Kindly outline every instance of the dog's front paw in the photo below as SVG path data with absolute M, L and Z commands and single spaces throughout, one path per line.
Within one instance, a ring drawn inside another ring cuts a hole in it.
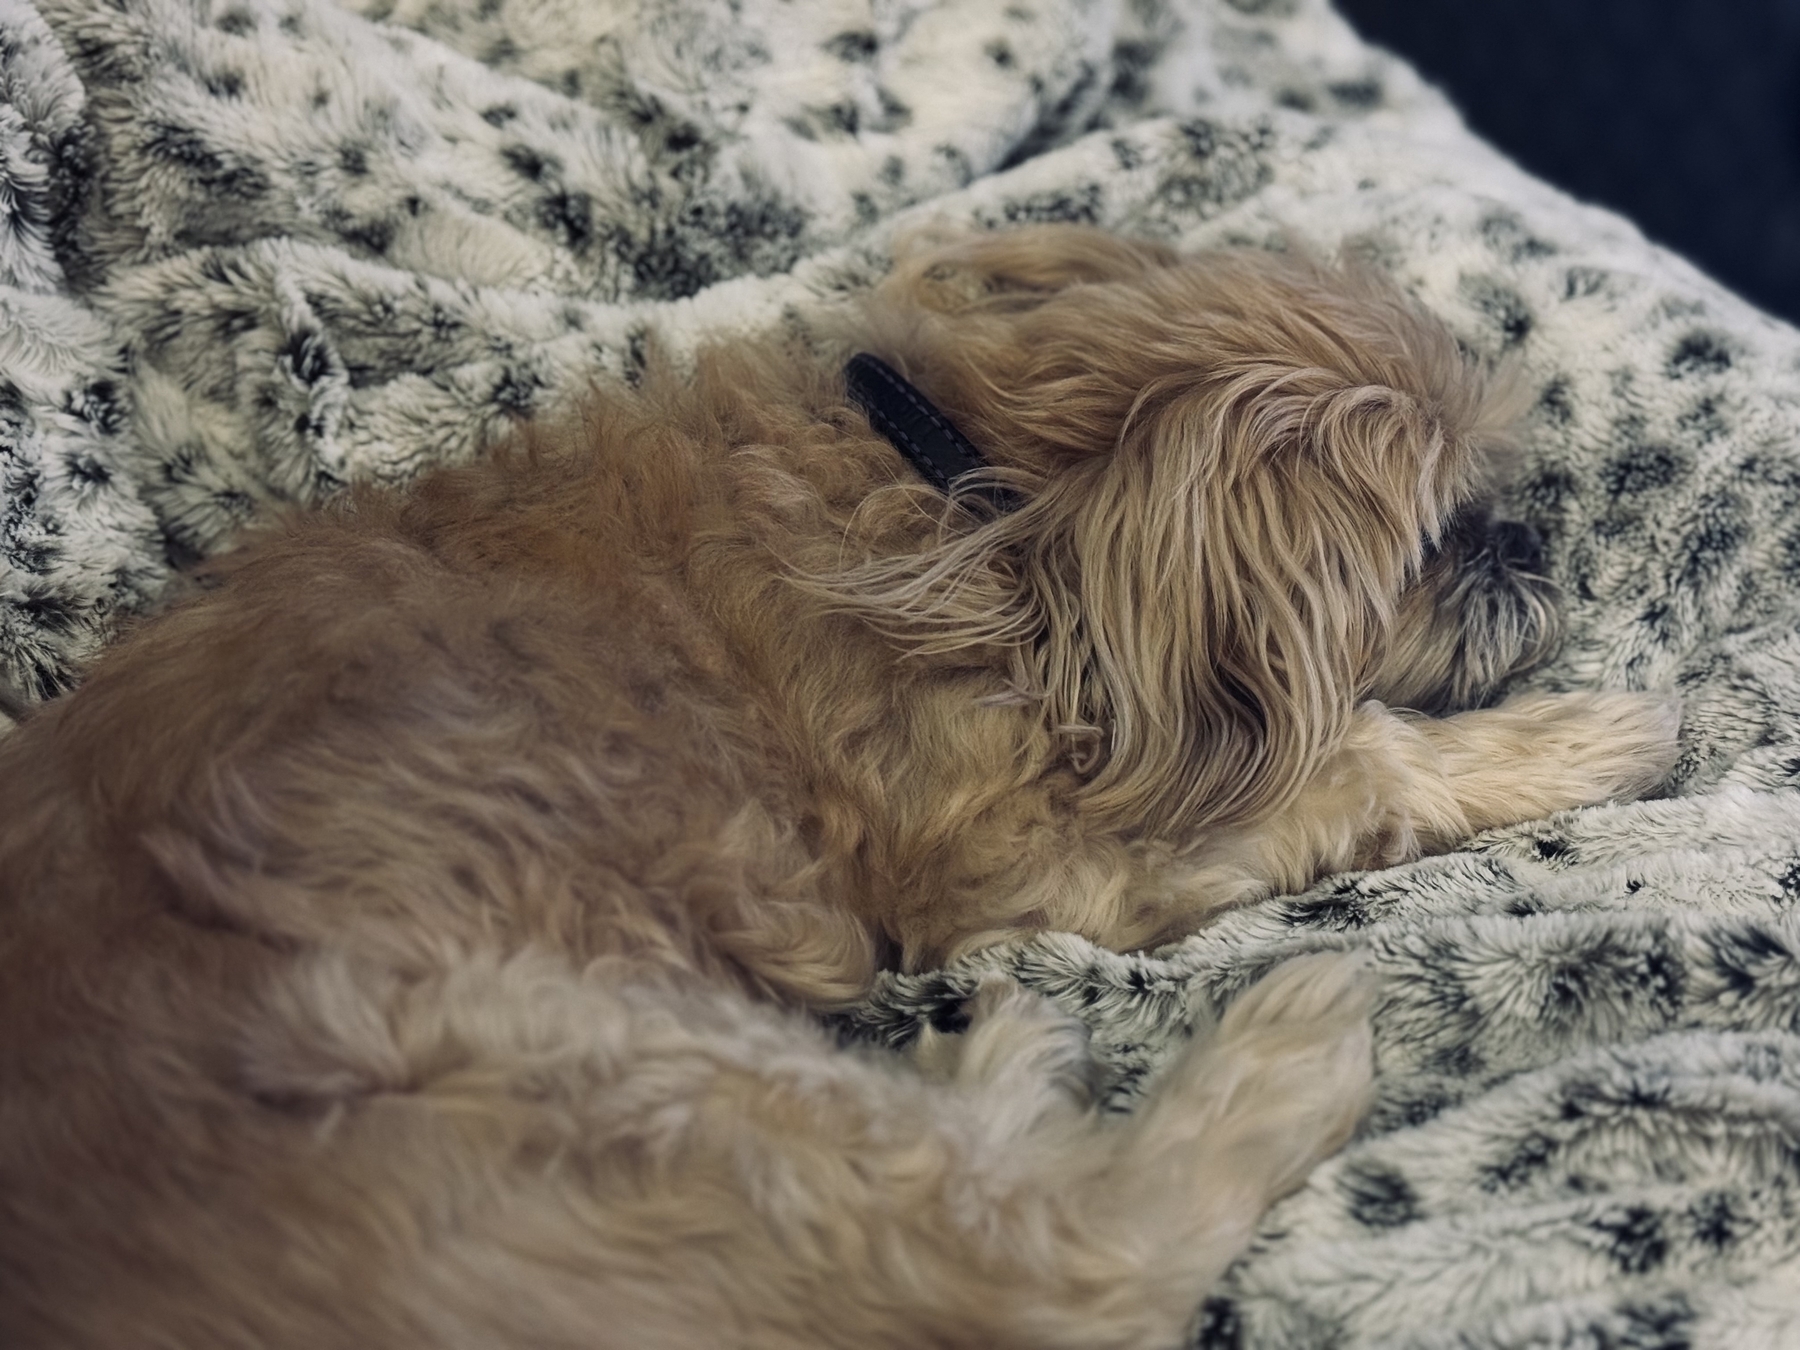
M 1522 695 L 1502 705 L 1502 710 L 1515 711 L 1531 726 L 1542 757 L 1566 765 L 1572 806 L 1638 798 L 1661 784 L 1676 761 L 1682 708 L 1675 695 L 1658 692 L 1605 691 L 1557 694 Z
M 1535 820 L 1562 810 L 1639 797 L 1660 785 L 1677 759 L 1680 705 L 1669 693 L 1612 692 L 1522 693 L 1492 708 L 1468 712 L 1420 726 L 1438 749 L 1442 771 L 1469 828 L 1477 830 Z

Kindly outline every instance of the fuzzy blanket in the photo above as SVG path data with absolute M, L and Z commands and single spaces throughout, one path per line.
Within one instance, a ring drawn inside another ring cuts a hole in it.
M 1566 650 L 1533 681 L 1551 687 L 1675 687 L 1686 699 L 1684 750 L 1668 800 L 1585 811 L 1478 839 L 1463 852 L 1266 901 L 1155 957 L 1119 957 L 1063 937 L 990 958 L 1086 1018 L 1121 1109 L 1187 1026 L 1290 953 L 1365 946 L 1386 980 L 1378 1017 L 1379 1101 L 1360 1137 L 1271 1215 L 1255 1248 L 1196 1314 L 1200 1347 L 1768 1347 L 1800 1345 L 1800 338 L 1609 217 L 1532 181 L 1468 135 L 1446 104 L 1399 63 L 1365 47 L 1320 0 L 330 0 L 0 0 L 0 678 L 32 699 L 65 689 L 115 624 L 269 503 L 317 500 L 353 478 L 396 480 L 467 455 L 606 375 L 629 377 L 652 337 L 680 352 L 704 336 L 805 328 L 880 274 L 893 231 L 923 222 L 1089 221 L 1192 245 L 1296 238 L 1373 256 L 1484 354 L 1516 356 L 1536 394 L 1517 509 L 1544 532 L 1571 621 Z M 890 981 L 850 1028 L 900 1043 L 925 1019 L 949 1021 L 976 968 Z

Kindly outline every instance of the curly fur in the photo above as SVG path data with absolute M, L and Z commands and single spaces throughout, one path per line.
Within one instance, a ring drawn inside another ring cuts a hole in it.
M 691 377 L 660 369 L 484 462 L 264 528 L 0 745 L 0 1340 L 40 1346 L 1168 1346 L 1269 1203 L 1352 1130 L 1368 1089 L 1368 988 L 1350 957 L 1308 957 L 1277 969 L 1192 1043 L 1133 1117 L 1101 1118 L 1086 1099 L 1074 1024 L 1011 985 L 985 986 L 965 1037 L 926 1039 L 911 1066 L 833 1045 L 805 1014 L 856 1000 L 881 964 L 917 968 L 1044 927 L 1136 948 L 1191 931 L 1222 906 L 1341 867 L 1406 858 L 1480 828 L 1651 788 L 1671 763 L 1675 709 L 1656 695 L 1531 694 L 1437 719 L 1416 711 L 1482 704 L 1553 640 L 1553 612 L 1516 527 L 1493 524 L 1477 499 L 1504 417 L 1449 335 L 1382 283 L 1293 256 L 1175 253 L 1082 230 L 1037 230 L 950 243 L 904 261 L 843 338 L 892 360 L 960 422 L 1024 503 L 1008 514 L 929 493 L 843 396 L 837 357 L 737 345 L 704 353 Z

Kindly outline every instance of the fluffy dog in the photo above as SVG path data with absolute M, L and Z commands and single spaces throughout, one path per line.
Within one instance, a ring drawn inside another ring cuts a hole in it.
M 0 744 L 0 1342 L 27 1347 L 1168 1346 L 1269 1203 L 1355 1127 L 1370 1077 L 1366 982 L 1350 957 L 1308 957 L 1276 969 L 1185 1050 L 1135 1115 L 1102 1119 L 1082 1096 L 1083 1043 L 1071 1022 L 1004 981 L 983 986 L 965 1036 L 926 1038 L 912 1062 L 836 1047 L 808 1014 L 857 1000 L 882 965 L 919 969 L 1030 931 L 1061 928 L 1125 950 L 1188 934 L 1221 907 L 1341 868 L 1408 858 L 1482 828 L 1649 789 L 1671 764 L 1675 709 L 1649 694 L 1534 694 L 1440 718 L 1388 710 L 1479 705 L 1548 646 L 1555 623 L 1523 529 L 1491 522 L 1479 500 L 1496 404 L 1448 334 L 1383 284 L 1291 256 L 1176 253 L 1091 232 L 1047 230 L 958 241 L 900 266 L 830 353 L 730 346 L 597 400 L 584 417 L 396 494 L 371 490 L 265 528 Z M 860 347 L 902 368 L 987 454 L 1013 509 L 929 489 L 846 398 L 839 362 Z

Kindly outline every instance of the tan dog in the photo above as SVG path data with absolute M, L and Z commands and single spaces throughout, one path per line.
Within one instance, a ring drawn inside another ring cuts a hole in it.
M 1649 789 L 1671 764 L 1675 708 L 1646 694 L 1532 695 L 1439 719 L 1387 710 L 1477 704 L 1547 647 L 1555 626 L 1524 535 L 1474 504 L 1496 422 L 1481 382 L 1443 330 L 1377 283 L 1277 255 L 1179 256 L 1086 231 L 1046 230 L 960 242 L 901 267 L 847 338 L 905 370 L 989 456 L 1017 509 L 936 495 L 846 401 L 838 353 L 716 350 L 483 463 L 277 524 L 213 566 L 195 595 L 144 625 L 0 745 L 0 1343 L 22 1347 L 1169 1346 L 1268 1204 L 1354 1128 L 1370 1077 L 1366 985 L 1350 957 L 1310 957 L 1279 968 L 1179 1057 L 1133 1117 L 1099 1118 L 1081 1095 L 1082 1036 L 1047 1004 L 1002 981 L 983 987 L 966 1036 L 928 1038 L 912 1064 L 837 1047 L 805 1014 L 856 1000 L 882 963 L 918 969 L 1027 931 L 1064 928 L 1123 949 L 1187 934 L 1222 906 L 1349 866 L 1408 858 L 1482 828 Z

